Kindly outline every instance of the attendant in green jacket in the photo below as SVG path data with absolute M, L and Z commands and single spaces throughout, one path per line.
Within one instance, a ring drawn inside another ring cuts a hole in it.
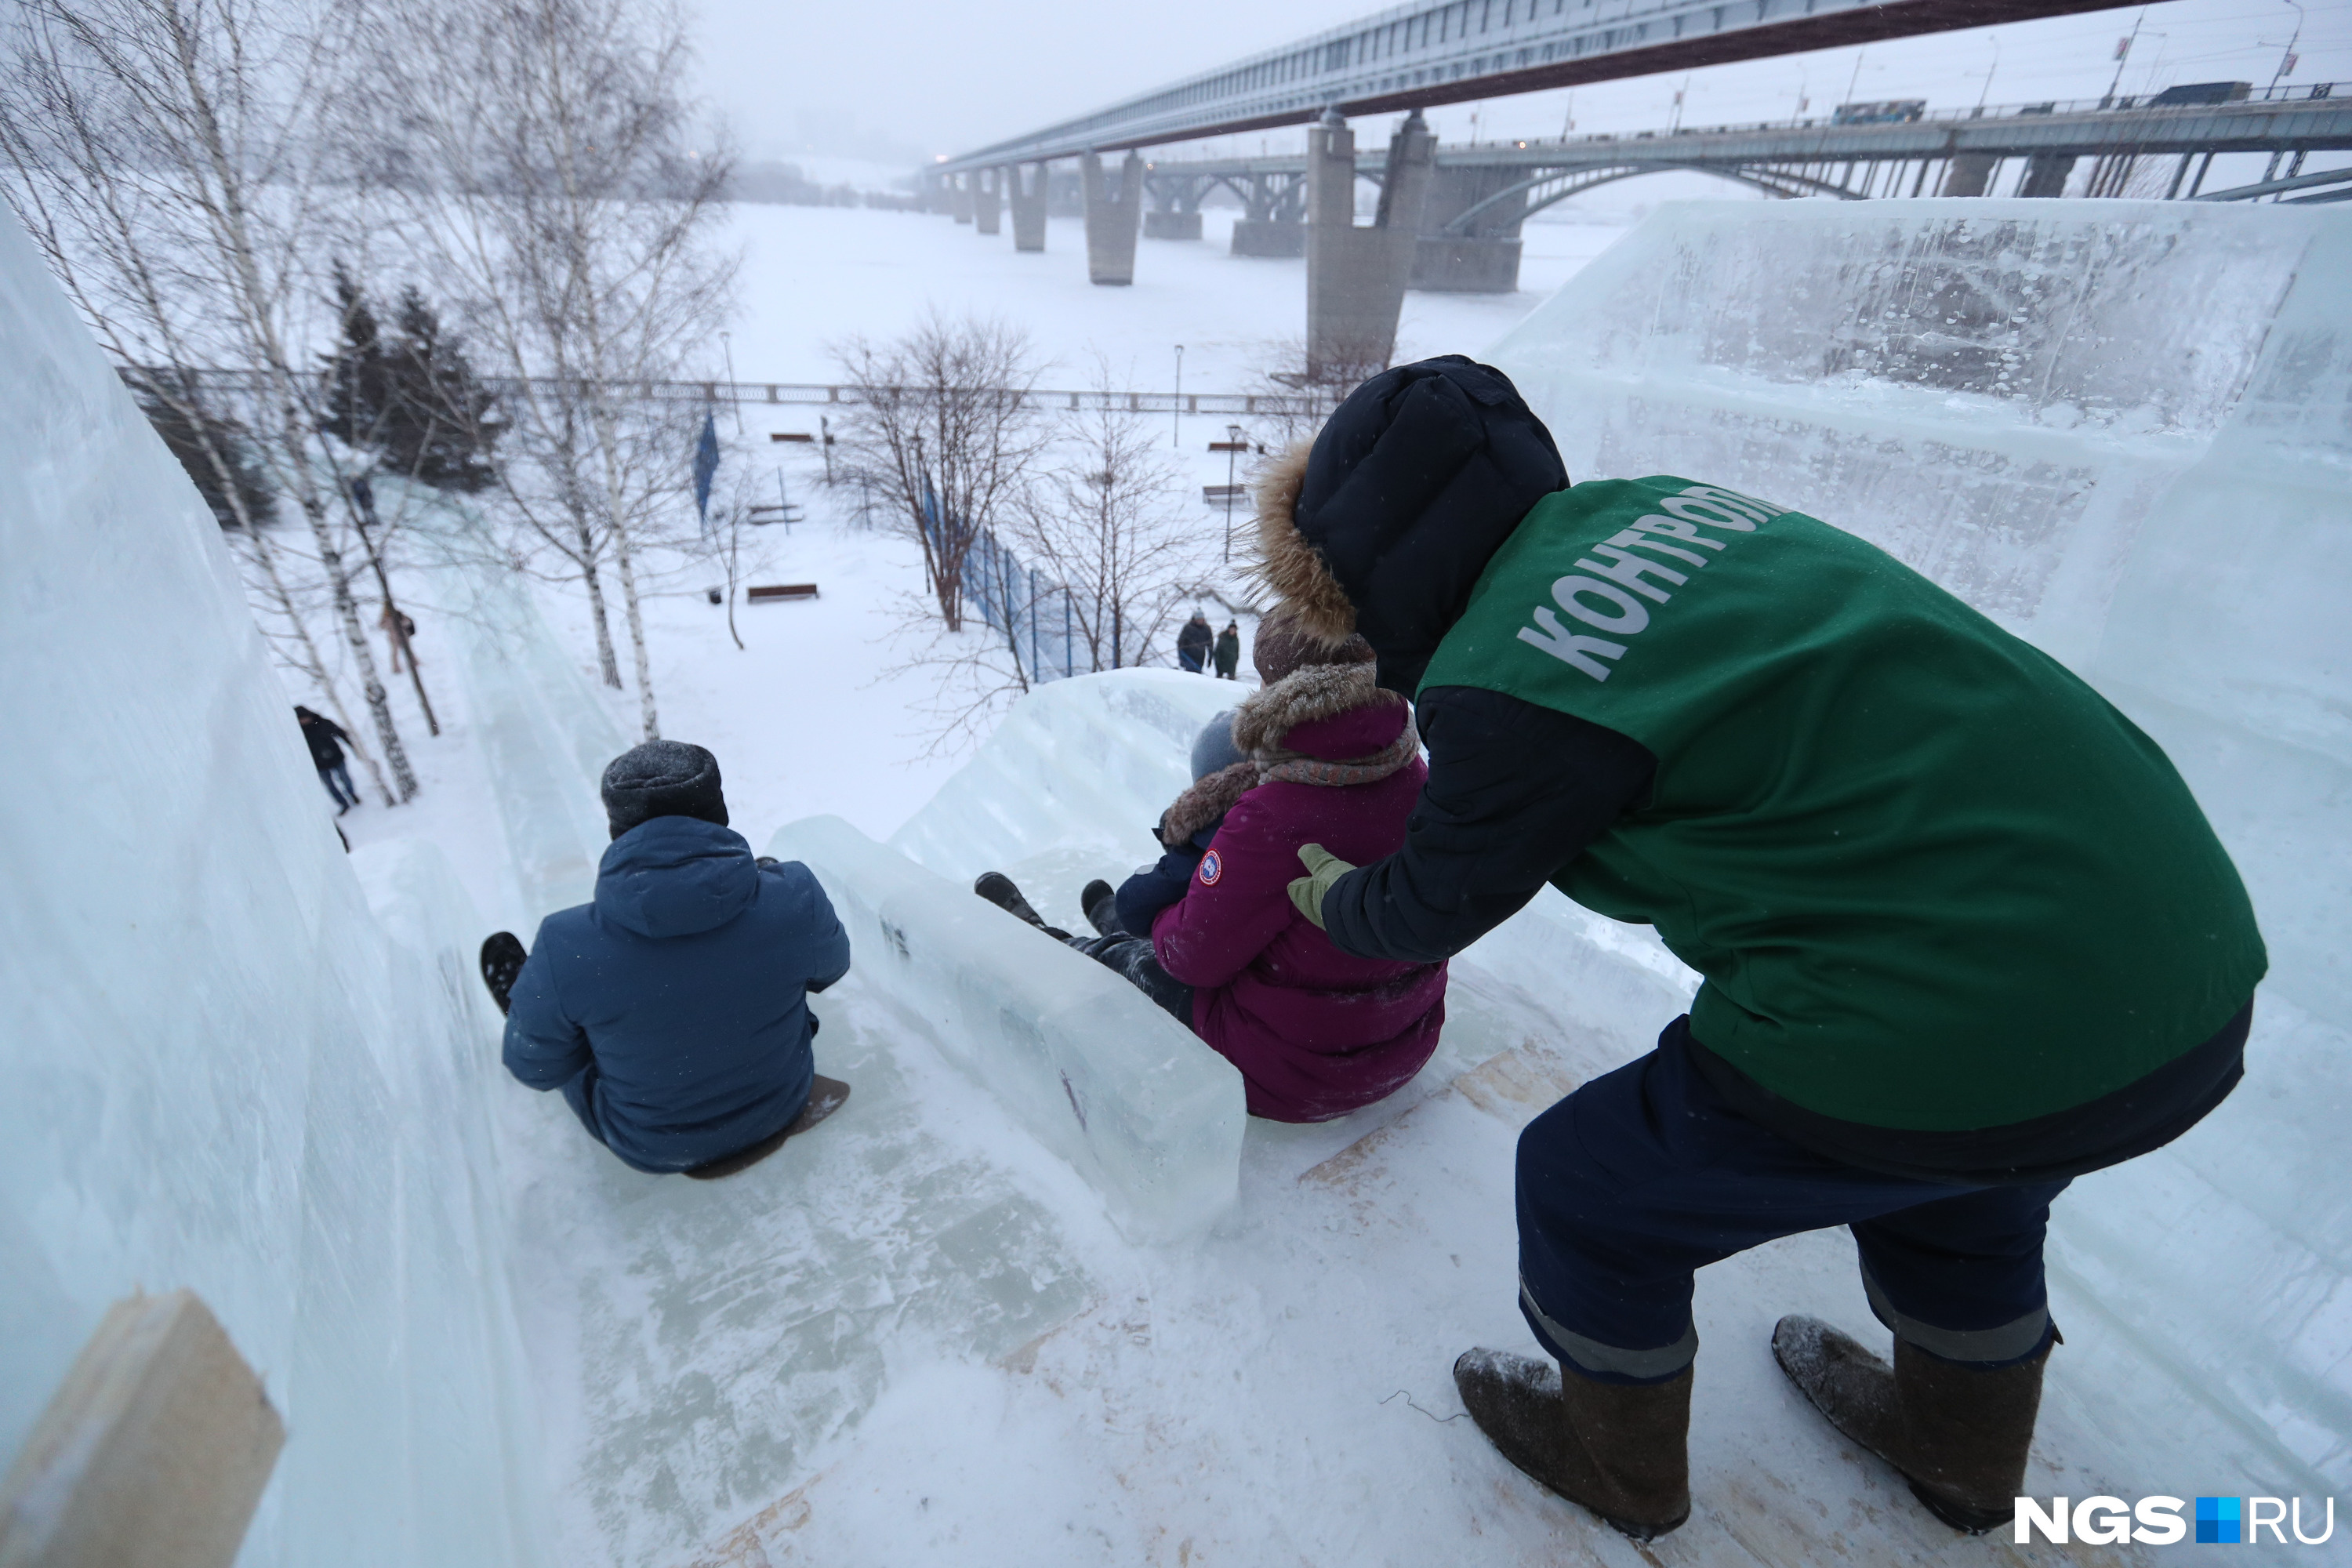
M 1549 436 L 1500 373 L 1452 355 L 1390 371 L 1363 384 L 1259 493 L 1265 576 L 1306 623 L 1330 639 L 1360 631 L 1378 653 L 1381 683 L 1414 696 L 1431 770 L 1402 851 L 1356 868 L 1309 847 L 1292 895 L 1346 952 L 1423 963 L 1450 958 L 1550 884 L 1592 910 L 1653 927 L 1704 982 L 1652 1054 L 1586 1085 L 1528 1127 L 1519 1144 L 1520 1308 L 1552 1365 L 1486 1349 L 1457 1361 L 1456 1383 L 1476 1423 L 1517 1467 L 1641 1540 L 1686 1518 L 1693 1270 L 1777 1237 L 1843 1224 L 1855 1235 L 1870 1308 L 1894 1335 L 1893 1364 L 1815 1319 L 1782 1318 L 1772 1344 L 1782 1369 L 1841 1431 L 1897 1468 L 1937 1518 L 1970 1532 L 2010 1523 L 2053 1342 L 2041 1256 L 2049 1205 L 2074 1176 L 2148 1152 L 2189 1129 L 2234 1088 L 2265 953 L 2238 874 L 2158 745 L 2066 668 L 1867 542 L 1775 500 L 1676 476 L 1570 484 Z

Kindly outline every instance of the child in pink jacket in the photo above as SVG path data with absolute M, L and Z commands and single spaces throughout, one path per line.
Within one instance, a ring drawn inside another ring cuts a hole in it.
M 1287 889 L 1308 842 L 1360 865 L 1398 848 L 1426 771 L 1406 700 L 1374 686 L 1370 650 L 1359 637 L 1333 651 L 1298 635 L 1280 609 L 1260 625 L 1252 653 L 1264 684 L 1232 717 L 1232 742 L 1245 759 L 1199 777 L 1164 814 L 1159 835 L 1170 854 L 1114 895 L 1105 882 L 1089 885 L 1083 905 L 1103 936 L 1064 940 L 1127 976 L 1242 1070 L 1251 1114 L 1296 1123 L 1331 1120 L 1383 1098 L 1408 1081 L 1432 1056 L 1443 1026 L 1446 966 L 1360 959 L 1342 952 L 1291 903 Z M 1009 880 L 992 871 L 974 890 L 1042 927 Z

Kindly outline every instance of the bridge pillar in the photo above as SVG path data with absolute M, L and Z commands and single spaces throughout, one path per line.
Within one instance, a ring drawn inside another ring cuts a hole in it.
M 1297 220 L 1262 220 L 1244 217 L 1234 220 L 1229 253 L 1236 257 L 1294 258 L 1306 255 L 1307 225 Z
M 2029 158 L 2026 174 L 2017 194 L 2022 197 L 2061 197 L 2076 158 L 2074 154 L 2035 153 Z
M 1126 286 L 1133 282 L 1138 228 L 1142 208 L 1143 163 L 1139 153 L 1130 152 L 1122 163 L 1117 195 L 1108 192 L 1100 158 L 1090 151 L 1081 159 L 1089 279 L 1095 284 Z
M 1287 258 L 1305 256 L 1306 243 L 1303 218 L 1304 178 L 1253 174 L 1244 217 L 1235 220 L 1229 252 L 1237 257 Z
M 971 176 L 964 174 L 950 174 L 948 179 L 948 191 L 950 214 L 956 224 L 971 224 L 974 216 L 972 194 L 970 184 Z
M 1045 248 L 1048 168 L 1044 163 L 1025 166 L 1010 164 L 1004 170 L 1016 252 L 1043 252 Z
M 971 174 L 973 215 L 976 233 L 985 236 L 995 236 L 1001 233 L 1003 170 L 983 169 Z
M 1993 154 L 1981 153 L 1961 153 L 1952 157 L 1939 189 L 1939 195 L 1948 197 L 1979 197 L 1985 195 L 1998 160 Z
M 1409 287 L 1423 291 L 1515 292 L 1522 245 L 1519 229 L 1527 210 L 1526 193 L 1520 192 L 1480 211 L 1467 235 L 1440 232 L 1472 207 L 1524 180 L 1526 171 L 1507 166 L 1447 166 L 1434 168 Z
M 1199 209 L 1201 182 L 1190 176 L 1160 174 L 1155 177 L 1147 173 L 1145 186 L 1150 204 L 1142 217 L 1144 237 L 1177 240 L 1199 240 L 1202 237 L 1202 220 Z
M 1360 379 L 1385 367 L 1392 355 L 1403 294 L 1412 271 L 1434 160 L 1435 139 L 1416 110 L 1400 127 L 1389 145 L 1385 180 L 1373 226 L 1360 228 L 1354 224 L 1355 136 L 1334 109 L 1310 132 L 1307 179 L 1307 341 L 1306 371 L 1311 379 Z

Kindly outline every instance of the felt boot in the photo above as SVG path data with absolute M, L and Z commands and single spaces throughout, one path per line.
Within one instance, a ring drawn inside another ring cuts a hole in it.
M 1686 1441 L 1693 1373 L 1687 1369 L 1667 1383 L 1642 1385 L 1606 1384 L 1563 1370 L 1551 1362 L 1477 1348 L 1460 1356 L 1454 1368 L 1457 1388 L 1470 1415 L 1505 1458 L 1551 1490 L 1590 1510 L 1616 1530 L 1636 1541 L 1650 1541 L 1684 1524 L 1690 1512 Z
M 1841 1433 L 1895 1468 L 1927 1510 L 1956 1530 L 1975 1535 L 2010 1524 L 2023 1480 L 2049 1348 L 2023 1363 L 1988 1371 L 1937 1358 L 1897 1337 L 1893 1367 L 1852 1338 L 1811 1316 L 1790 1315 L 1778 1321 L 1771 1342 L 1775 1359 L 1790 1380 Z
M 484 940 L 479 952 L 479 967 L 484 981 L 501 1014 L 509 1012 L 511 990 L 528 957 L 527 950 L 511 932 L 499 931 Z
M 1067 941 L 1068 933 L 1047 925 L 1029 903 L 1013 882 L 1003 873 L 992 870 L 982 874 L 973 884 L 973 891 L 984 900 L 1058 940 Z
M 1100 935 L 1108 936 L 1118 932 L 1118 921 L 1114 890 L 1108 881 L 1097 879 L 1088 882 L 1081 892 L 1081 910 L 1089 922 Z

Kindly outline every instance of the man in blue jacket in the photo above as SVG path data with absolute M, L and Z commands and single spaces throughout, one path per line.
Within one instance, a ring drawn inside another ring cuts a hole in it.
M 848 1096 L 847 1085 L 815 1075 L 811 1043 L 818 1026 L 804 1000 L 840 979 L 850 964 L 848 940 L 817 879 L 801 863 L 755 860 L 745 839 L 730 830 L 716 758 L 700 746 L 657 740 L 633 748 L 607 766 L 601 785 L 614 840 L 601 861 L 593 902 L 547 916 L 530 953 L 503 931 L 483 944 L 483 974 L 508 1014 L 502 1058 L 517 1079 L 535 1089 L 559 1089 L 590 1133 L 634 1169 L 708 1178 L 738 1172 L 832 1112 Z

